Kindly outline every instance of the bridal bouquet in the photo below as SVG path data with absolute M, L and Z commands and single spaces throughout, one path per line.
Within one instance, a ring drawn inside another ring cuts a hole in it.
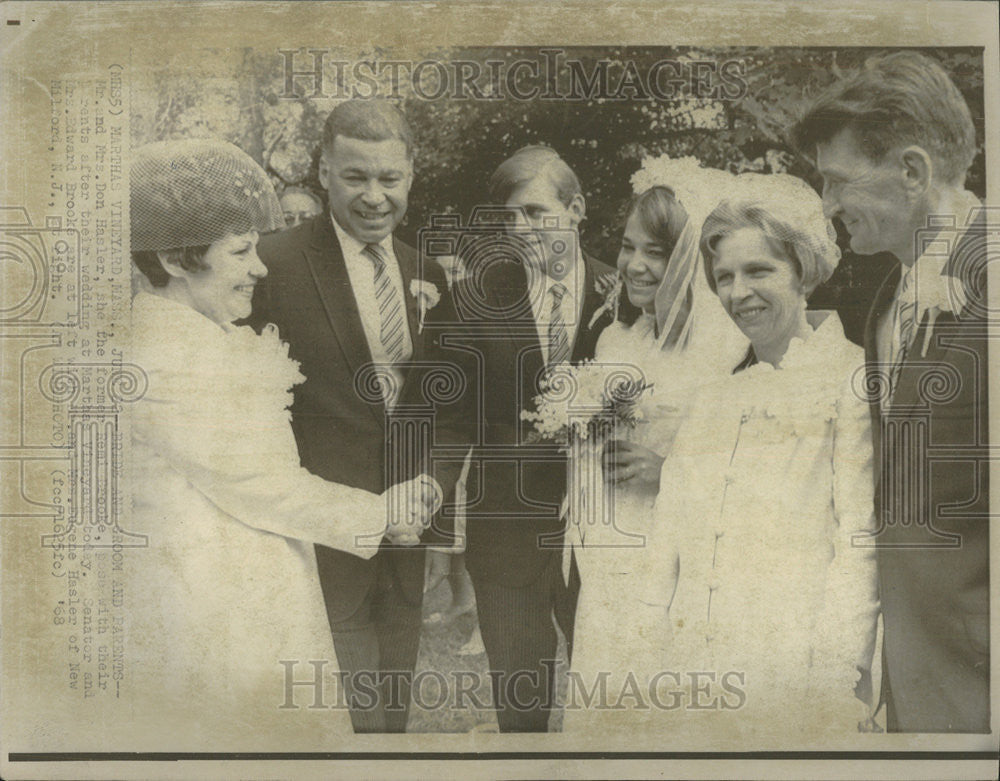
M 526 444 L 552 440 L 567 451 L 567 490 L 561 514 L 568 516 L 568 533 L 573 535 L 575 545 L 584 545 L 588 529 L 614 525 L 614 491 L 604 484 L 603 455 L 605 443 L 624 427 L 634 428 L 644 417 L 639 403 L 646 391 L 652 388 L 638 368 L 632 365 L 587 361 L 577 365 L 562 364 L 552 369 L 542 384 L 542 393 L 534 399 L 536 411 L 524 410 L 521 414 L 522 419 L 532 421 L 535 427 L 524 440 Z
M 625 364 L 613 364 L 584 361 L 578 365 L 562 364 L 553 368 L 542 382 L 542 393 L 534 398 L 535 410 L 522 410 L 521 419 L 534 422 L 534 429 L 525 440 L 526 444 L 548 441 L 553 441 L 565 447 L 577 440 L 595 440 L 604 438 L 620 426 L 635 427 L 643 417 L 639 402 L 643 394 L 651 388 L 637 367 Z

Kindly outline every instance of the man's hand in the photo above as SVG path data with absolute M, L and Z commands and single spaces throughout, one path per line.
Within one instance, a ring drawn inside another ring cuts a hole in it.
M 388 509 L 388 520 L 386 536 L 392 543 L 405 546 L 413 546 L 419 543 L 420 534 L 429 526 L 433 517 L 443 503 L 443 492 L 435 479 L 425 473 L 413 479 L 394 485 L 382 495 L 386 498 Z
M 611 440 L 605 447 L 603 457 L 604 471 L 606 479 L 616 484 L 641 485 L 655 490 L 659 490 L 660 474 L 665 459 L 655 452 L 640 445 L 622 440 Z

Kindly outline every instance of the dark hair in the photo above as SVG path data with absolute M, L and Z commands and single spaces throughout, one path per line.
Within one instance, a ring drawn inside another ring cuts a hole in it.
M 520 186 L 542 175 L 554 186 L 558 198 L 564 206 L 568 206 L 574 197 L 582 192 L 578 177 L 553 148 L 543 145 L 531 145 L 521 148 L 499 165 L 489 180 L 489 191 L 491 199 L 498 204 L 505 203 Z
M 860 148 L 874 162 L 880 162 L 890 150 L 901 145 L 915 144 L 924 149 L 933 159 L 942 181 L 961 185 L 976 153 L 975 132 L 969 109 L 962 95 L 941 65 L 933 59 L 917 52 L 905 51 L 869 61 L 855 74 L 836 83 L 815 101 L 792 130 L 792 144 L 805 155 L 812 158 L 817 144 L 826 143 L 843 130 L 851 130 Z
M 668 257 L 673 250 L 688 219 L 688 214 L 669 187 L 659 185 L 650 188 L 633 198 L 627 213 L 626 221 L 636 213 L 645 232 L 661 246 Z
M 352 99 L 339 104 L 329 113 L 324 126 L 322 140 L 322 149 L 327 152 L 331 150 L 336 137 L 340 136 L 365 141 L 382 141 L 396 139 L 404 143 L 408 158 L 413 159 L 413 134 L 404 114 L 389 101 L 380 99 Z
M 626 222 L 634 215 L 638 216 L 642 228 L 653 240 L 663 248 L 665 255 L 669 258 L 688 219 L 688 214 L 676 197 L 674 192 L 668 187 L 656 185 L 633 197 L 626 212 Z M 619 302 L 619 320 L 630 326 L 637 319 L 642 310 L 631 303 L 623 284 Z
M 204 258 L 209 249 L 210 245 L 196 246 L 158 251 L 148 250 L 131 252 L 133 262 L 154 287 L 166 287 L 171 279 L 170 274 L 163 268 L 159 255 L 164 254 L 164 262 L 173 263 L 190 272 L 204 271 L 209 268 Z

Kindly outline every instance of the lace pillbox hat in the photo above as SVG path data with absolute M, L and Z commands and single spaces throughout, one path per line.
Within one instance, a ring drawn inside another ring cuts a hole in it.
M 230 234 L 240 234 L 253 230 L 263 233 L 284 227 L 283 215 L 272 185 L 263 169 L 248 155 L 233 144 L 215 139 L 185 139 L 151 143 L 136 149 L 130 169 L 131 251 L 155 251 L 207 245 Z
M 714 261 L 714 244 L 724 236 L 744 227 L 752 227 L 768 238 L 787 244 L 793 248 L 807 295 L 832 276 L 841 258 L 841 252 L 836 242 L 836 233 L 830 220 L 825 216 L 821 197 L 803 180 L 784 173 L 768 174 L 746 173 L 736 176 L 726 198 L 719 203 L 705 221 L 701 239 L 706 275 L 713 290 L 712 268 Z
M 824 262 L 835 269 L 841 254 L 836 242 L 836 232 L 831 222 L 824 213 L 822 200 L 818 193 L 805 181 L 792 175 L 781 173 L 769 174 L 745 173 L 736 177 L 736 185 L 728 200 L 731 206 L 757 204 L 773 217 L 768 232 L 773 238 L 802 246 L 824 258 Z

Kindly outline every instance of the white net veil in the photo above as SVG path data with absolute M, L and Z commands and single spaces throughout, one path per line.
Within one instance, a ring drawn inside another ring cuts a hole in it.
M 746 348 L 746 340 L 725 312 L 701 271 L 700 239 L 704 221 L 721 200 L 731 192 L 737 177 L 725 171 L 703 167 L 694 157 L 674 158 L 663 156 L 644 158 L 642 166 L 631 178 L 633 189 L 637 196 L 656 186 L 669 188 L 688 216 L 669 258 L 664 276 L 655 295 L 655 316 L 661 349 L 679 352 L 701 351 L 707 356 L 715 356 L 721 365 L 736 363 Z M 667 336 L 677 333 L 677 338 L 667 345 Z M 691 307 L 686 306 L 689 292 Z
M 272 185 L 263 169 L 248 155 L 233 144 L 215 139 L 185 139 L 151 143 L 136 149 L 130 169 L 131 251 L 155 251 L 207 245 L 230 234 L 240 234 L 253 230 L 263 233 L 284 227 L 283 215 Z

